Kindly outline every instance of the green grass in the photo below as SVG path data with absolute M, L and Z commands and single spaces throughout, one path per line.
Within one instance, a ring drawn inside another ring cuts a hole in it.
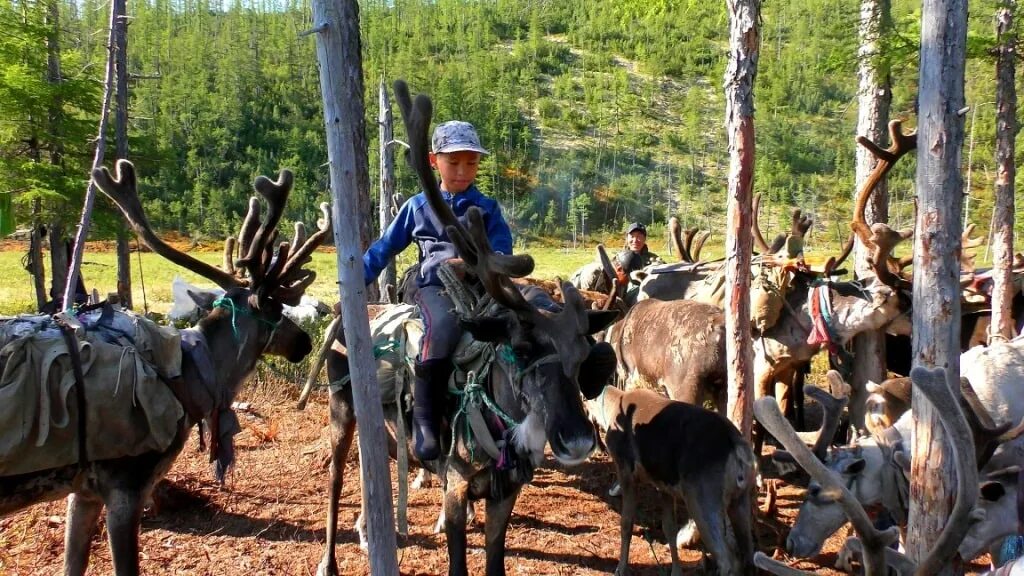
M 171 307 L 171 282 L 176 275 L 197 286 L 214 286 L 210 282 L 189 271 L 177 267 L 156 254 L 147 252 L 141 254 L 141 267 L 138 253 L 132 253 L 132 276 L 133 298 L 136 310 L 142 310 L 145 303 L 149 310 L 165 314 Z M 559 277 L 566 280 L 581 266 L 595 259 L 595 246 L 601 240 L 613 256 L 621 247 L 621 236 L 607 235 L 600 237 L 588 237 L 585 245 L 581 243 L 574 249 L 568 241 L 548 238 L 532 240 L 526 248 L 516 247 L 519 253 L 528 252 L 535 260 L 534 277 L 548 279 Z M 0 272 L 7 281 L 0 283 L 0 314 L 9 315 L 34 311 L 35 304 L 31 278 L 21 264 L 24 250 L 0 251 Z M 115 290 L 116 258 L 114 252 L 86 252 L 82 270 L 88 290 L 97 289 L 102 296 Z M 315 252 L 310 267 L 317 272 L 317 278 L 306 292 L 310 295 L 327 303 L 338 299 L 336 254 L 332 251 Z M 842 249 L 839 244 L 818 236 L 808 242 L 807 259 L 822 262 L 830 255 L 838 255 Z M 722 231 L 716 231 L 705 246 L 702 256 L 707 260 L 721 257 L 724 252 Z M 663 235 L 652 232 L 650 244 L 652 250 L 669 262 L 675 261 Z M 220 265 L 221 253 L 212 251 L 191 253 L 194 257 L 214 265 Z M 400 271 L 414 261 L 417 249 L 411 246 L 397 258 Z M 900 247 L 899 254 L 909 253 L 909 244 Z M 980 266 L 984 250 L 977 250 Z M 43 254 L 49 270 L 48 254 Z
M 213 283 L 152 253 L 147 252 L 140 255 L 133 252 L 131 260 L 133 299 L 136 310 L 142 310 L 144 305 L 154 312 L 165 313 L 170 309 L 172 301 L 171 284 L 175 276 L 180 276 L 188 282 L 201 287 L 213 287 Z M 0 273 L 6 280 L 0 284 L 0 315 L 10 315 L 33 312 L 35 308 L 35 298 L 31 277 L 22 265 L 23 251 L 0 251 Z M 593 258 L 594 248 L 571 250 L 539 246 L 528 252 L 535 257 L 536 265 L 534 276 L 544 278 L 562 277 L 566 279 L 579 267 Z M 82 272 L 87 287 L 90 291 L 96 289 L 103 296 L 116 290 L 116 254 L 112 252 L 87 252 L 83 261 Z M 309 295 L 328 303 L 338 299 L 336 254 L 332 251 L 315 252 L 309 267 L 317 272 L 317 278 L 307 291 Z M 219 252 L 193 252 L 192 257 L 218 266 L 222 260 Z M 416 249 L 412 247 L 399 257 L 399 270 L 403 269 L 415 259 Z M 44 260 L 49 271 L 49 254 L 44 252 Z

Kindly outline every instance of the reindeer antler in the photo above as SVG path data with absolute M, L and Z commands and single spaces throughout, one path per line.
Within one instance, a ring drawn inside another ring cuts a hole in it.
M 873 191 L 900 158 L 908 152 L 915 149 L 917 144 L 917 133 L 904 134 L 902 130 L 902 121 L 894 120 L 889 123 L 889 132 L 892 143 L 889 148 L 883 149 L 863 136 L 857 136 L 857 142 L 866 148 L 875 156 L 878 161 L 875 167 L 865 180 L 857 195 L 857 199 L 851 228 L 867 249 L 872 251 L 875 247 L 870 228 L 866 221 L 864 214 L 868 202 Z
M 905 288 L 910 284 L 891 269 L 901 270 L 899 263 L 893 263 L 892 252 L 897 244 L 913 236 L 913 230 L 894 231 L 886 223 L 876 223 L 871 225 L 871 238 L 873 245 L 869 262 L 876 276 L 883 284 L 896 288 Z
M 764 239 L 759 226 L 759 211 L 761 196 L 762 195 L 758 194 L 754 197 L 752 209 L 753 214 L 752 223 L 752 230 L 755 246 L 762 254 L 767 255 L 771 253 L 771 249 Z
M 693 262 L 700 262 L 700 254 L 705 243 L 712 233 L 708 230 L 700 232 L 694 242 L 694 245 L 690 251 Z
M 293 173 L 289 170 L 280 170 L 277 181 L 272 181 L 265 176 L 258 176 L 254 183 L 254 188 L 268 203 L 268 213 L 253 235 L 244 256 L 236 262 L 236 267 L 243 267 L 248 271 L 253 287 L 262 284 L 272 259 L 272 247 L 277 235 L 277 228 L 293 184 Z M 243 246 L 249 238 L 250 217 L 253 213 L 251 200 L 249 213 L 244 224 L 241 236 Z
M 226 290 L 246 285 L 246 282 L 229 273 L 194 258 L 169 246 L 156 236 L 144 213 L 137 191 L 137 181 L 133 165 L 129 161 L 122 159 L 116 163 L 116 176 L 112 176 L 106 166 L 93 169 L 92 176 L 97 185 L 119 208 L 135 232 L 147 247 L 172 262 L 204 277 Z

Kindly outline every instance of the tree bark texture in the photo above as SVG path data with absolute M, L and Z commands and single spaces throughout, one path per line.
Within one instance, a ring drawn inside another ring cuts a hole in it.
M 990 340 L 996 338 L 1009 339 L 1014 336 L 1014 324 L 1012 316 L 1012 302 L 1015 290 L 1012 271 L 1015 213 L 1014 191 L 1015 187 L 1015 138 L 1018 131 L 1018 124 L 1016 119 L 1017 103 L 1015 86 L 1016 36 L 1013 26 L 1015 11 L 1015 0 L 1005 0 L 996 13 L 998 50 L 996 70 L 997 78 L 996 111 L 996 169 L 995 200 L 992 233 L 993 275 L 992 314 L 990 328 Z
M 126 0 L 111 0 L 120 4 L 118 8 L 119 18 L 115 23 L 114 44 L 116 89 L 115 108 L 115 127 L 116 159 L 128 159 L 128 88 L 129 74 L 127 69 L 128 23 L 126 11 Z M 133 308 L 131 286 L 131 266 L 129 240 L 126 225 L 123 219 L 119 218 L 116 239 L 117 269 L 117 292 L 120 304 L 129 309 Z
M 752 194 L 755 156 L 754 111 L 754 87 L 760 43 L 760 0 L 727 0 L 730 20 L 730 56 L 724 80 L 726 103 L 726 125 L 730 157 L 725 251 L 726 257 L 726 349 L 729 379 L 728 386 L 728 415 L 746 439 L 751 439 L 754 394 L 750 296 L 752 241 Z
M 913 313 L 913 338 L 914 365 L 930 368 L 944 367 L 953 394 L 959 394 L 960 261 L 963 184 L 960 171 L 964 133 L 964 119 L 957 113 L 964 107 L 964 80 L 967 9 L 966 0 L 924 0 L 922 14 L 916 188 L 919 196 L 914 244 Z M 952 454 L 936 412 L 919 391 L 913 390 L 914 432 L 911 496 L 907 551 L 913 561 L 920 563 L 937 538 L 950 514 L 956 483 Z M 963 574 L 962 562 L 953 562 L 938 574 Z
M 45 268 L 43 262 L 40 212 L 41 208 L 41 201 L 37 198 L 32 201 L 32 228 L 30 234 L 29 253 L 28 257 L 29 271 L 32 277 L 37 306 L 35 310 L 40 311 L 48 300 L 45 287 Z
M 395 186 L 393 135 L 393 115 L 385 81 L 382 77 L 379 89 L 379 138 L 380 176 L 379 215 L 380 233 L 384 232 L 393 220 L 392 205 Z M 397 280 L 396 266 L 393 259 L 385 268 L 378 279 L 378 285 L 382 298 L 390 299 L 387 286 L 396 286 Z
M 862 0 L 860 13 L 858 63 L 858 116 L 857 133 L 884 147 L 889 144 L 885 141 L 892 97 L 889 60 L 885 48 L 891 29 L 891 0 Z M 864 405 L 866 398 L 865 383 L 869 380 L 881 383 L 886 377 L 885 354 L 885 337 L 882 331 L 862 333 L 854 338 L 853 343 L 855 361 L 851 381 L 850 417 L 852 426 L 860 433 L 864 432 Z M 877 185 L 865 210 L 865 218 L 869 225 L 876 222 L 887 222 L 889 197 L 886 180 Z M 856 146 L 856 194 L 878 162 L 869 150 L 861 146 Z M 861 278 L 873 275 L 868 259 L 869 253 L 856 236 L 853 257 L 856 278 Z
M 395 528 L 392 507 L 388 452 L 381 399 L 376 377 L 376 363 L 373 357 L 367 310 L 367 291 L 361 258 L 365 247 L 361 231 L 368 226 L 368 168 L 363 102 L 363 80 L 358 5 L 355 0 L 313 0 L 312 5 L 320 79 L 327 139 L 333 207 L 332 212 L 344 330 L 349 352 L 353 395 L 358 423 L 358 437 L 364 504 L 368 536 L 371 574 L 393 576 L 398 575 Z

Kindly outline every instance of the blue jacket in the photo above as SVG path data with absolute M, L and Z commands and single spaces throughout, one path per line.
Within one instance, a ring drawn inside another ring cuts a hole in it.
M 367 284 L 375 280 L 390 260 L 400 253 L 413 241 L 417 243 L 421 268 L 417 280 L 417 286 L 442 285 L 436 273 L 441 263 L 458 256 L 454 246 L 427 202 L 425 193 L 421 192 L 405 202 L 388 228 L 376 242 L 368 248 L 363 257 L 365 279 Z M 462 225 L 468 227 L 467 212 L 470 207 L 476 206 L 481 210 L 488 238 L 494 251 L 505 254 L 512 254 L 512 238 L 510 229 L 503 216 L 497 201 L 482 194 L 475 185 L 471 185 L 467 190 L 454 196 L 442 190 L 442 195 Z

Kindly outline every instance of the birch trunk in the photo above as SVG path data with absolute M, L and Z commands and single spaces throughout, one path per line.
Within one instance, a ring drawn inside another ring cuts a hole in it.
M 1015 85 L 1016 35 L 1013 26 L 1015 10 L 1015 0 L 1005 0 L 997 12 L 997 32 L 998 40 L 996 109 L 997 107 L 995 208 L 992 233 L 993 275 L 992 314 L 990 328 L 990 340 L 997 338 L 1007 340 L 1014 336 L 1014 324 L 1012 316 L 1012 302 L 1015 292 L 1012 271 L 1015 211 L 1014 191 L 1015 187 L 1015 137 L 1018 131 L 1016 116 L 1017 106 Z
M 891 0 L 862 0 L 861 5 L 859 34 L 858 71 L 859 82 L 858 97 L 859 110 L 858 114 L 857 135 L 864 136 L 883 147 L 889 146 L 885 141 L 892 97 L 890 70 L 887 54 L 884 47 L 891 30 Z M 886 377 L 884 331 L 862 333 L 854 338 L 853 343 L 855 361 L 851 380 L 850 423 L 859 434 L 864 432 L 864 403 L 866 399 L 865 383 L 869 380 L 881 383 Z M 865 211 L 865 218 L 869 225 L 876 222 L 887 222 L 889 197 L 886 180 L 877 184 Z M 877 162 L 873 153 L 859 145 L 856 149 L 856 182 L 855 191 L 859 190 Z M 873 275 L 868 261 L 869 253 L 856 238 L 853 255 L 856 279 Z
M 922 12 L 916 189 L 918 194 L 918 212 L 915 226 L 913 296 L 914 366 L 945 368 L 953 394 L 959 395 L 959 342 L 960 308 L 959 272 L 963 183 L 960 171 L 965 122 L 958 112 L 964 107 L 964 80 L 967 9 L 966 0 L 924 0 Z M 916 388 L 913 393 L 914 431 L 910 513 L 906 548 L 911 559 L 919 564 L 937 538 L 950 515 L 956 483 L 952 453 L 935 410 Z M 957 559 L 941 569 L 938 574 L 963 574 L 963 564 Z
M 725 245 L 726 259 L 726 349 L 729 379 L 728 386 L 728 415 L 746 439 L 751 439 L 754 398 L 750 309 L 750 284 L 752 245 L 752 195 L 755 154 L 754 123 L 754 83 L 756 78 L 760 39 L 760 0 L 727 0 L 730 22 L 730 57 L 724 80 L 726 103 L 726 122 L 730 159 L 728 189 L 727 224 Z
M 368 204 L 369 172 L 366 146 L 363 99 L 363 84 L 358 6 L 356 0 L 313 0 L 312 5 L 321 91 L 323 100 L 333 205 L 332 211 L 344 332 L 348 346 L 353 396 L 358 422 L 358 439 L 361 475 L 369 548 L 370 574 L 393 576 L 398 575 L 395 528 L 392 508 L 389 460 L 380 392 L 377 384 L 367 310 L 367 291 L 362 263 L 363 245 L 360 232 L 367 223 L 367 211 L 359 208 Z

